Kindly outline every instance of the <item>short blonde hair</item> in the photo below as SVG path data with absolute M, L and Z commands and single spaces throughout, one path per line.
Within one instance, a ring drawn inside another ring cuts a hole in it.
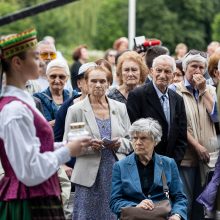
M 148 73 L 148 69 L 141 56 L 141 55 L 134 51 L 125 51 L 118 59 L 118 64 L 117 62 L 116 72 L 119 79 L 119 85 L 121 85 L 123 84 L 122 73 L 122 66 L 125 60 L 131 60 L 139 65 L 140 69 L 140 84 L 142 84 L 144 83 Z

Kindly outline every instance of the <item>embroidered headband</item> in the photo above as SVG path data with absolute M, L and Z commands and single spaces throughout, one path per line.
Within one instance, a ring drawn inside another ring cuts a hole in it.
M 22 52 L 30 48 L 34 48 L 36 46 L 37 42 L 36 34 L 37 34 L 36 30 L 34 29 L 30 29 L 20 33 L 7 36 L 4 39 L 0 40 L 0 58 L 3 59 L 7 59 L 13 57 L 13 56 Z

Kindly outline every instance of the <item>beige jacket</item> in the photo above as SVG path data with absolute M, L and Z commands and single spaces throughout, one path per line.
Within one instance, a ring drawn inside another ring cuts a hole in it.
M 186 110 L 187 120 L 187 131 L 203 146 L 207 149 L 209 153 L 216 151 L 219 149 L 216 133 L 215 129 L 214 124 L 210 118 L 209 114 L 207 111 L 203 101 L 203 97 L 199 95 L 198 102 L 195 99 L 192 93 L 191 94 L 185 86 L 184 87 L 184 82 L 179 82 L 181 83 L 176 84 L 177 92 L 183 97 Z M 183 161 L 180 165 L 190 167 L 197 166 L 199 161 L 195 152 L 193 148 L 189 145 L 187 149 Z M 208 85 L 206 85 L 207 92 L 214 96 L 216 96 L 215 87 Z M 201 172 L 204 177 L 205 174 L 206 164 L 200 164 Z
M 111 138 L 120 137 L 121 139 L 121 145 L 116 154 L 119 159 L 125 157 L 125 155 L 132 151 L 132 147 L 128 138 L 128 130 L 130 126 L 130 122 L 126 107 L 123 103 L 107 98 L 109 105 L 110 110 L 111 126 Z M 84 153 L 84 155 L 77 157 L 72 176 L 71 181 L 77 184 L 82 185 L 87 187 L 91 187 L 95 182 L 98 171 L 101 158 L 101 152 L 97 152 L 90 148 L 88 148 L 87 152 Z M 67 140 L 67 135 L 70 129 L 70 124 L 73 122 L 86 122 L 86 128 L 94 139 L 94 137 L 101 139 L 99 131 L 91 105 L 88 96 L 86 98 L 70 107 L 68 110 L 65 123 L 65 127 L 64 140 Z

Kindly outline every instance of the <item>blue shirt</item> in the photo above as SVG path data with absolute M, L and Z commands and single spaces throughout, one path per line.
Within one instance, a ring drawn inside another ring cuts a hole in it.
M 219 121 L 218 118 L 217 103 L 217 99 L 216 95 L 212 98 L 214 98 L 214 103 L 213 108 L 211 113 L 209 113 L 211 119 L 214 123 Z M 199 91 L 193 88 L 193 87 L 185 77 L 184 78 L 184 85 L 190 93 L 192 93 L 196 100 L 197 101 L 198 101 L 199 93 Z M 176 92 L 176 88 L 175 84 L 171 84 L 169 87 L 169 89 L 171 89 Z
M 170 108 L 169 99 L 168 90 L 167 88 L 165 93 L 163 93 L 161 92 L 154 83 L 153 81 L 153 85 L 155 89 L 157 94 L 162 106 L 164 113 L 168 123 L 168 132 L 170 128 Z

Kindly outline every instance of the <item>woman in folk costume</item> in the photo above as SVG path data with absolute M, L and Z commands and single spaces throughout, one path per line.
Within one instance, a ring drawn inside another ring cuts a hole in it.
M 6 74 L 6 85 L 0 99 L 0 159 L 6 175 L 0 181 L 0 220 L 11 219 L 27 220 L 34 219 L 64 219 L 64 216 L 60 198 L 60 188 L 56 172 L 61 164 L 67 163 L 71 156 L 78 156 L 91 142 L 90 137 L 83 137 L 65 144 L 61 143 L 55 145 L 56 149 L 54 152 L 54 145 L 53 132 L 50 126 L 43 116 L 37 109 L 33 99 L 25 90 L 25 85 L 28 80 L 36 79 L 39 75 L 39 54 L 35 48 L 37 42 L 35 29 L 32 29 L 27 31 L 7 37 L 0 42 L 1 56 L 0 60 L 2 69 L 1 76 L 3 72 Z

